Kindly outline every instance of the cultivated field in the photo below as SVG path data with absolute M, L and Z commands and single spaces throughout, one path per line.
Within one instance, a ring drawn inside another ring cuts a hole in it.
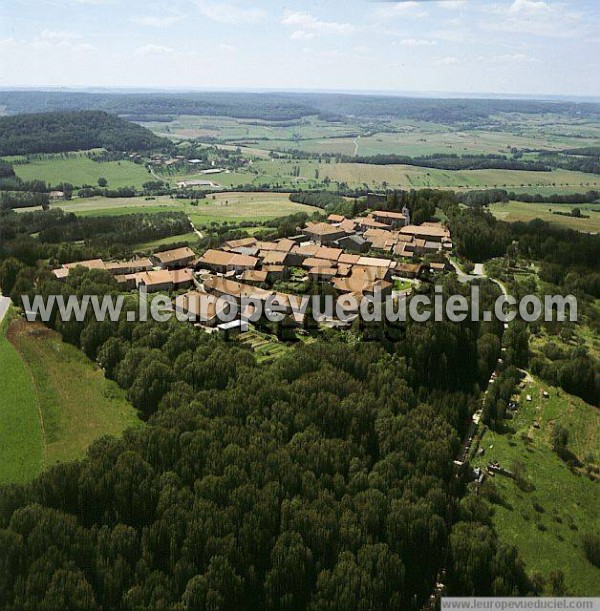
M 170 211 L 182 211 L 189 215 L 195 225 L 201 225 L 214 222 L 249 221 L 261 222 L 283 216 L 300 212 L 311 214 L 318 210 L 317 208 L 291 202 L 287 193 L 262 193 L 225 192 L 209 195 L 196 205 L 192 205 L 189 200 L 173 199 L 167 196 L 148 199 L 143 197 L 127 198 L 92 198 L 56 203 L 55 207 L 84 216 L 122 215 L 142 212 L 151 213 Z
M 0 386 L 0 483 L 19 483 L 31 480 L 38 474 L 42 466 L 42 436 L 36 396 L 31 374 L 18 352 L 5 337 L 9 321 L 5 319 L 0 328 L 0 364 L 2 362 Z
M 12 322 L 8 331 L 8 338 L 26 364 L 33 377 L 37 404 L 34 400 L 35 418 L 27 417 L 27 442 L 19 445 L 12 451 L 19 453 L 23 460 L 31 461 L 31 456 L 38 456 L 37 465 L 47 467 L 58 462 L 80 459 L 93 441 L 104 435 L 120 435 L 126 427 L 140 424 L 133 407 L 126 401 L 124 392 L 113 382 L 105 378 L 101 369 L 88 360 L 82 352 L 61 340 L 60 335 L 37 323 L 27 323 L 20 319 Z M 39 436 L 40 420 L 37 415 L 38 405 L 43 419 L 43 433 Z M 33 477 L 37 471 L 31 468 L 28 476 Z M 27 384 L 23 377 L 25 389 Z
M 96 162 L 83 155 L 72 155 L 66 158 L 59 155 L 49 155 L 40 160 L 33 160 L 29 163 L 16 165 L 14 167 L 16 174 L 24 180 L 42 180 L 51 185 L 56 185 L 62 182 L 68 182 L 77 187 L 85 185 L 97 186 L 98 178 L 103 177 L 107 179 L 109 188 L 117 188 L 129 186 L 141 188 L 142 184 L 152 178 L 144 166 L 128 161 Z
M 600 570 L 592 565 L 585 556 L 582 545 L 582 535 L 597 532 L 600 527 L 600 515 L 597 510 L 600 481 L 592 481 L 582 472 L 575 473 L 551 450 L 551 436 L 554 426 L 561 425 L 569 429 L 569 449 L 583 462 L 592 461 L 597 464 L 600 460 L 600 412 L 595 408 L 561 390 L 548 387 L 536 380 L 521 393 L 519 409 L 513 420 L 507 422 L 508 433 L 498 434 L 489 431 L 484 435 L 481 447 L 485 448 L 485 455 L 475 459 L 475 465 L 482 466 L 490 460 L 498 460 L 504 468 L 522 470 L 524 480 L 528 486 L 519 487 L 515 481 L 503 476 L 497 476 L 492 480 L 503 502 L 494 506 L 493 521 L 502 542 L 517 546 L 520 556 L 525 562 L 528 573 L 539 572 L 547 578 L 550 571 L 559 568 L 564 572 L 566 586 L 570 594 L 577 596 L 600 596 Z M 541 395 L 542 388 L 548 390 L 551 398 L 543 399 Z M 540 423 L 540 430 L 533 427 L 534 419 Z M 526 402 L 526 394 L 532 395 L 532 402 Z
M 256 160 L 249 169 L 236 172 L 219 174 L 210 178 L 224 188 L 241 187 L 246 185 L 296 189 L 324 189 L 323 180 L 331 181 L 328 188 L 336 189 L 340 182 L 352 188 L 364 188 L 381 189 L 386 187 L 407 189 L 432 188 L 463 190 L 471 189 L 502 188 L 518 192 L 539 193 L 583 192 L 600 188 L 600 176 L 565 170 L 557 170 L 550 172 L 541 172 L 501 170 L 475 170 L 457 171 L 433 169 L 407 165 L 379 165 L 309 161 L 286 160 Z M 190 175 L 169 179 L 173 182 L 182 179 L 207 178 L 201 176 Z
M 348 164 L 342 163 L 321 166 L 322 178 L 329 177 L 332 181 L 343 182 L 350 184 L 379 184 L 386 183 L 391 186 L 398 186 L 404 188 L 419 188 L 426 187 L 459 189 L 478 188 L 501 188 L 529 192 L 538 187 L 551 187 L 564 186 L 574 189 L 590 189 L 600 187 L 600 176 L 563 170 L 548 172 L 514 171 L 508 170 L 477 170 L 455 171 L 431 169 L 404 165 L 379 166 L 362 164 Z
M 572 147 L 600 145 L 600 125 L 552 115 L 533 116 L 514 113 L 510 115 L 499 115 L 491 118 L 489 125 L 447 125 L 423 121 L 391 119 L 365 119 L 330 122 L 314 117 L 288 123 L 252 121 L 223 117 L 180 116 L 169 122 L 141 123 L 159 135 L 176 139 L 195 138 L 212 142 L 236 144 L 257 149 L 278 151 L 297 150 L 314 153 L 326 153 L 352 155 L 394 154 L 416 156 L 438 153 L 459 154 L 506 154 L 514 147 L 524 150 L 556 150 Z
M 290 202 L 288 193 L 236 193 L 230 192 L 209 195 L 206 200 L 200 200 L 199 204 L 188 211 L 192 221 L 196 226 L 212 222 L 233 221 L 252 221 L 263 222 L 275 218 L 302 212 L 312 214 L 320 211 L 316 207 Z
M 489 208 L 496 218 L 509 222 L 522 221 L 526 222 L 538 218 L 552 224 L 580 231 L 593 233 L 600 232 L 600 203 L 592 204 L 553 204 L 529 203 L 512 201 L 507 203 L 492 204 Z M 554 214 L 554 211 L 568 213 L 575 207 L 580 208 L 582 214 L 590 218 L 579 218 Z

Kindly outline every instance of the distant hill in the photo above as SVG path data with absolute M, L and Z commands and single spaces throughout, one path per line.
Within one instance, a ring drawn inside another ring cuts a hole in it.
M 97 148 L 105 148 L 109 150 L 138 151 L 161 149 L 169 145 L 168 141 L 155 135 L 145 128 L 106 112 L 85 110 L 73 112 L 52 112 L 0 117 L 0 155 L 12 155 L 38 153 L 54 153 Z
M 318 115 L 331 120 L 345 117 L 410 119 L 446 123 L 483 122 L 498 113 L 521 113 L 532 114 L 555 113 L 567 116 L 588 117 L 600 117 L 600 103 L 560 101 L 545 101 L 522 99 L 415 98 L 387 95 L 374 95 L 303 93 L 192 92 L 182 93 L 107 93 L 44 91 L 0 91 L 0 104 L 9 114 L 64 110 L 101 110 L 142 120 L 181 115 L 224 116 L 242 119 L 276 121 L 294 121 L 310 115 Z

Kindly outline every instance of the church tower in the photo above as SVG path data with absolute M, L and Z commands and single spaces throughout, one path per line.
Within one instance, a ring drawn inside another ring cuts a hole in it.
M 405 203 L 405 205 L 402 209 L 402 214 L 404 215 L 405 219 L 404 226 L 410 225 L 411 223 L 410 212 L 408 208 Z

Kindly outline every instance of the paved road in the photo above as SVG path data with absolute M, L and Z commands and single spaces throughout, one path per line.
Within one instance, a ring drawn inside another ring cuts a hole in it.
M 0 323 L 2 322 L 5 316 L 8 311 L 11 301 L 8 297 L 3 297 L 0 293 Z
M 480 275 L 474 275 L 465 273 L 459 265 L 454 260 L 450 259 L 450 263 L 454 268 L 457 274 L 458 280 L 463 283 L 467 283 L 482 277 L 485 277 L 483 273 Z M 482 270 L 482 266 L 480 269 Z
M 189 215 L 188 214 L 188 219 L 192 228 L 194 233 L 201 239 L 205 238 L 204 237 L 204 234 L 196 228 Z

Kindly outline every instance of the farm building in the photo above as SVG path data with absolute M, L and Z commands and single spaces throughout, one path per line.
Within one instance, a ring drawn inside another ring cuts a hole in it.
M 329 224 L 322 222 L 318 223 L 308 223 L 304 231 L 308 238 L 319 245 L 332 245 L 336 240 L 345 236 L 346 232 Z
M 225 312 L 229 304 L 221 304 L 215 296 L 202 292 L 196 291 L 192 291 L 176 297 L 173 304 L 176 311 L 189 317 L 191 322 L 195 322 L 203 324 L 210 327 L 215 327 L 219 322 L 218 316 L 220 312 Z
M 188 247 L 183 247 L 181 248 L 156 253 L 150 257 L 154 264 L 164 269 L 172 269 L 183 268 L 189 265 L 197 257 L 193 250 Z

